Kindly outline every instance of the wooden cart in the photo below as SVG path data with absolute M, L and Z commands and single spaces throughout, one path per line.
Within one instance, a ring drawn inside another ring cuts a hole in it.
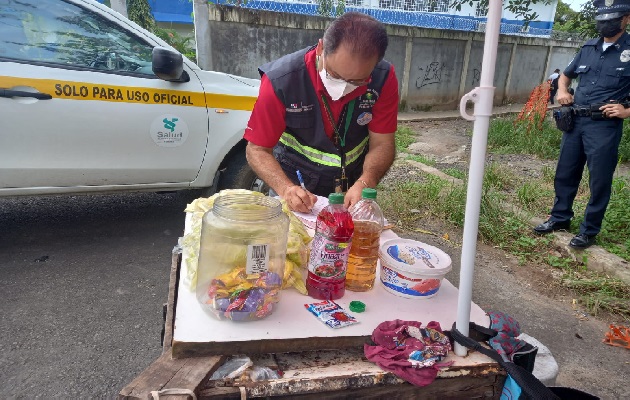
M 316 350 L 250 355 L 256 365 L 266 366 L 283 372 L 282 378 L 266 381 L 249 382 L 219 381 L 208 379 L 212 374 L 228 357 L 219 355 L 178 358 L 172 358 L 172 344 L 182 255 L 173 255 L 171 268 L 162 355 L 130 383 L 119 392 L 119 399 L 187 399 L 193 396 L 167 394 L 175 389 L 195 394 L 198 399 L 231 399 L 254 398 L 345 399 L 369 398 L 408 399 L 416 398 L 427 399 L 499 399 L 506 374 L 497 363 L 478 353 L 473 353 L 464 358 L 450 355 L 446 361 L 453 361 L 453 365 L 440 371 L 436 380 L 426 387 L 416 387 L 383 370 L 365 359 L 361 343 L 355 343 L 342 350 Z

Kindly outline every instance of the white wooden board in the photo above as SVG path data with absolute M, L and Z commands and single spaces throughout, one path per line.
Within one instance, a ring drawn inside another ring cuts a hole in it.
M 338 329 L 332 329 L 325 325 L 305 309 L 304 304 L 319 301 L 303 295 L 292 289 L 282 291 L 280 301 L 272 314 L 266 318 L 258 321 L 234 322 L 227 320 L 219 320 L 207 313 L 197 301 L 195 293 L 184 286 L 182 278 L 180 281 L 177 302 L 173 341 L 174 351 L 179 344 L 212 342 L 221 343 L 264 340 L 271 341 L 312 338 L 369 337 L 377 325 L 384 321 L 396 319 L 421 321 L 424 325 L 431 321 L 438 321 L 443 329 L 451 329 L 456 317 L 458 291 L 447 279 L 443 280 L 441 289 L 435 297 L 428 299 L 406 299 L 387 292 L 382 286 L 377 275 L 374 289 L 368 292 L 359 293 L 347 291 L 344 297 L 335 301 L 349 312 L 349 301 L 358 300 L 366 303 L 366 311 L 362 313 L 352 313 L 361 323 Z M 472 302 L 471 307 L 471 320 L 479 324 L 488 326 L 489 321 L 484 311 Z M 381 242 L 398 237 L 395 233 L 389 230 L 382 233 Z M 186 276 L 186 250 L 184 250 L 181 268 L 180 277 Z M 191 228 L 189 215 L 186 219 L 186 233 Z

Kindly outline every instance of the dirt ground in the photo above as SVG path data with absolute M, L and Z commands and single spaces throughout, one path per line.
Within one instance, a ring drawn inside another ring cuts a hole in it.
M 605 314 L 591 315 L 582 307 L 574 303 L 575 295 L 560 285 L 561 272 L 546 266 L 519 263 L 515 257 L 500 249 L 478 242 L 473 293 L 473 301 L 486 311 L 503 311 L 515 317 L 520 323 L 523 331 L 534 337 L 549 348 L 559 366 L 557 385 L 577 388 L 599 396 L 603 399 L 630 399 L 630 350 L 604 345 L 602 341 L 610 323 L 624 323 L 619 318 Z M 417 142 L 409 147 L 408 152 L 435 159 L 437 169 L 450 168 L 467 170 L 468 166 L 473 123 L 461 120 L 409 122 L 404 124 L 416 132 L 418 136 Z M 439 247 L 448 253 L 453 259 L 453 270 L 446 278 L 458 287 L 461 252 L 462 230 L 451 226 L 438 219 L 424 218 L 419 222 L 414 230 L 396 231 L 401 236 L 411 238 Z M 543 165 L 555 168 L 555 160 L 542 160 L 526 155 L 498 155 L 488 154 L 487 159 L 508 166 L 524 175 L 535 177 L 540 176 Z M 402 156 L 398 159 L 382 183 L 386 185 L 395 179 L 421 179 L 422 173 Z M 626 164 L 621 171 L 626 174 L 629 168 Z M 441 237 L 448 233 L 449 241 Z

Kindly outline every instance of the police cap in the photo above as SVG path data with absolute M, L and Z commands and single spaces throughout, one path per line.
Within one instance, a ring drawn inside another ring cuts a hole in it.
M 630 0 L 594 0 L 594 5 L 597 9 L 597 14 L 595 20 L 601 21 L 614 19 L 623 17 L 625 15 L 630 14 Z

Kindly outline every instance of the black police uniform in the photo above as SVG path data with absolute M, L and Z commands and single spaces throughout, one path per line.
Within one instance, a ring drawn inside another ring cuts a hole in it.
M 606 209 L 610 198 L 612 181 L 618 158 L 618 148 L 622 134 L 623 119 L 592 120 L 588 112 L 582 112 L 576 118 L 574 128 L 570 131 L 564 131 L 554 184 L 556 196 L 550 220 L 559 223 L 567 223 L 574 215 L 572 207 L 586 162 L 591 176 L 589 181 L 591 196 L 585 211 L 584 220 L 580 226 L 580 234 L 593 236 L 599 233 Z M 630 35 L 624 32 L 618 40 L 604 51 L 602 50 L 603 38 L 587 41 L 573 60 L 565 70 L 563 74 L 572 79 L 579 78 L 579 83 L 574 95 L 574 107 L 587 111 L 591 104 L 625 100 L 630 92 Z

